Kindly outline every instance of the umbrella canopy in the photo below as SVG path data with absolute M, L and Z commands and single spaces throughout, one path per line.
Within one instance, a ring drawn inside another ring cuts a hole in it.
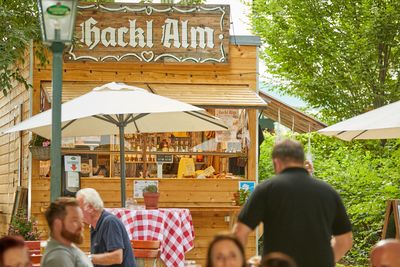
M 204 109 L 196 107 L 192 105 L 158 95 L 150 93 L 143 89 L 136 87 L 123 84 L 114 83 L 110 83 L 94 89 L 88 93 L 62 104 L 62 137 L 81 136 L 106 135 L 119 134 L 119 128 L 114 126 L 120 122 L 125 123 L 125 132 L 130 133 L 148 133 L 182 131 L 195 131 L 216 130 L 214 131 L 226 130 L 227 128 L 219 119 L 208 114 Z M 32 117 L 5 131 L 7 133 L 24 130 L 29 130 L 50 140 L 51 136 L 51 110 L 48 110 Z
M 333 136 L 348 141 L 356 139 L 381 139 L 400 138 L 400 101 L 398 101 L 365 113 L 317 131 L 320 133 L 329 136 Z
M 121 182 L 121 205 L 125 206 L 125 186 L 124 133 L 149 133 L 183 131 L 219 131 L 229 129 L 219 119 L 207 113 L 204 109 L 158 95 L 150 93 L 143 89 L 118 83 L 110 83 L 94 88 L 92 91 L 63 104 L 62 109 L 62 137 L 77 136 L 110 135 L 120 134 Z M 8 133 L 25 130 L 31 131 L 46 138 L 51 139 L 51 109 L 30 118 L 7 130 L 3 133 Z

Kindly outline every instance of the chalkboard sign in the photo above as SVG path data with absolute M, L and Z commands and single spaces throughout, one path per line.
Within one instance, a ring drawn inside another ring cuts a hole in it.
M 173 163 L 173 155 L 165 154 L 159 154 L 157 155 L 156 156 L 156 162 L 159 163 Z
M 382 234 L 382 239 L 395 238 L 400 239 L 400 201 L 398 200 L 388 200 L 387 202 L 385 218 Z

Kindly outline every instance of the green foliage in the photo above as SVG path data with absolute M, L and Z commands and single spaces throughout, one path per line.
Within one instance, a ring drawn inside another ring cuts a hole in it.
M 400 99 L 400 56 L 400 11 L 400 1 L 362 0 L 338 0 L 328 1 L 312 0 L 308 1 L 298 0 L 253 0 L 252 7 L 251 21 L 254 33 L 262 38 L 264 45 L 261 55 L 268 68 L 268 73 L 273 74 L 281 83 L 275 87 L 275 90 L 299 97 L 309 103 L 312 107 L 320 109 L 326 121 L 338 121 Z
M 41 233 L 38 229 L 36 220 L 28 220 L 27 215 L 26 217 L 26 212 L 23 208 L 17 212 L 16 216 L 12 219 L 12 221 L 10 225 L 9 232 L 10 235 L 19 235 L 23 237 L 25 241 L 32 240 L 39 240 L 41 235 Z
M 242 206 L 247 200 L 250 195 L 250 190 L 240 189 L 239 191 L 238 189 L 239 195 L 239 205 Z
M 380 239 L 387 199 L 400 199 L 400 174 L 398 170 L 400 166 L 400 140 L 388 141 L 383 147 L 379 141 L 346 142 L 333 138 L 322 136 L 318 134 L 312 134 L 312 147 L 315 176 L 329 183 L 340 193 L 352 222 L 354 238 L 354 244 L 352 249 L 346 256 L 342 263 L 348 266 L 368 266 L 369 253 L 372 246 Z M 273 168 L 271 160 L 271 153 L 275 137 L 268 135 L 262 146 L 259 168 L 260 180 L 267 179 L 273 175 Z M 307 134 L 292 136 L 306 145 L 307 141 Z
M 158 191 L 158 187 L 155 185 L 149 185 L 144 188 L 143 189 L 143 193 L 157 193 Z
M 29 85 L 23 76 L 20 69 L 15 65 L 19 63 L 24 63 L 26 49 L 29 45 L 31 40 L 38 40 L 40 33 L 37 16 L 37 8 L 36 1 L 31 0 L 23 1 L 16 1 L 0 0 L 0 39 L 0 89 L 1 87 L 5 96 L 12 87 L 12 83 L 15 79 L 18 83 L 22 83 L 28 90 Z

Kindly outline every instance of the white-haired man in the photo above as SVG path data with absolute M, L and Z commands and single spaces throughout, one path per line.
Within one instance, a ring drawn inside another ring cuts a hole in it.
M 77 192 L 76 197 L 83 212 L 83 221 L 91 226 L 91 259 L 95 267 L 108 266 L 114 266 L 129 267 L 136 266 L 134 256 L 128 235 L 122 222 L 114 215 L 104 210 L 104 204 L 99 194 L 95 189 L 89 188 L 84 188 Z

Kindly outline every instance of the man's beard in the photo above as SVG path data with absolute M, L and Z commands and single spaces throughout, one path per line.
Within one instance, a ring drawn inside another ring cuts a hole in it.
M 78 233 L 73 233 L 67 230 L 63 221 L 63 226 L 61 232 L 61 236 L 69 241 L 76 244 L 82 244 L 83 242 L 83 231 L 82 231 Z

